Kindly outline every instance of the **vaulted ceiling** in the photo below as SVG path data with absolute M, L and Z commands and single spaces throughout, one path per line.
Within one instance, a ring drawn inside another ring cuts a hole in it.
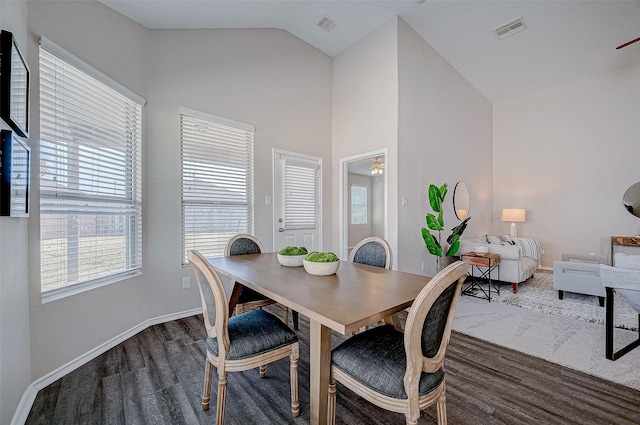
M 275 28 L 284 29 L 331 56 L 336 56 L 395 16 L 402 18 L 485 96 L 492 102 L 496 102 L 542 90 L 603 72 L 640 62 L 640 41 L 616 51 L 616 46 L 640 37 L 640 1 L 606 0 L 547 1 L 537 0 L 466 1 L 462 0 L 348 0 L 236 0 L 230 1 L 206 0 L 99 0 L 105 5 L 151 29 L 224 28 Z M 500 41 L 492 30 L 519 17 L 523 18 L 526 29 Z M 326 17 L 337 24 L 329 33 L 317 24 Z

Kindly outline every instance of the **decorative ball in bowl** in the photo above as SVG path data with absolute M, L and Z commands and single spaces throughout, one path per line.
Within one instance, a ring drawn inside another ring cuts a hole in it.
M 334 253 L 328 252 L 313 252 L 306 256 L 303 262 L 304 267 L 307 273 L 314 275 L 331 275 L 336 273 L 340 264 L 339 258 Z
M 304 247 L 287 246 L 279 251 L 277 255 L 278 260 L 281 265 L 289 267 L 298 267 L 303 265 L 303 261 L 308 253 L 306 248 Z

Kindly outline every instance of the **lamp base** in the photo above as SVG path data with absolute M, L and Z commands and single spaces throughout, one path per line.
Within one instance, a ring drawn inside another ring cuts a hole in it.
M 510 236 L 512 239 L 517 238 L 517 227 L 515 222 L 513 222 L 511 223 L 510 232 Z

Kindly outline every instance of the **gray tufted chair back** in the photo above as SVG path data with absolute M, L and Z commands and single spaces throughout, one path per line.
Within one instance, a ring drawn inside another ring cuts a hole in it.
M 264 252 L 264 248 L 259 240 L 251 234 L 238 234 L 231 238 L 228 242 L 225 249 L 225 256 L 230 256 L 252 254 L 256 254 Z
M 349 260 L 352 262 L 390 269 L 392 266 L 392 256 L 390 246 L 387 241 L 379 237 L 369 237 L 361 241 L 355 246 L 351 252 Z

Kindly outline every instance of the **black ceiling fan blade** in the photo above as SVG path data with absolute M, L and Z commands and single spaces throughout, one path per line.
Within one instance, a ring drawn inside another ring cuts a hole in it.
M 623 48 L 627 46 L 636 42 L 640 41 L 640 37 L 633 40 L 627 42 L 616 47 L 616 50 Z

